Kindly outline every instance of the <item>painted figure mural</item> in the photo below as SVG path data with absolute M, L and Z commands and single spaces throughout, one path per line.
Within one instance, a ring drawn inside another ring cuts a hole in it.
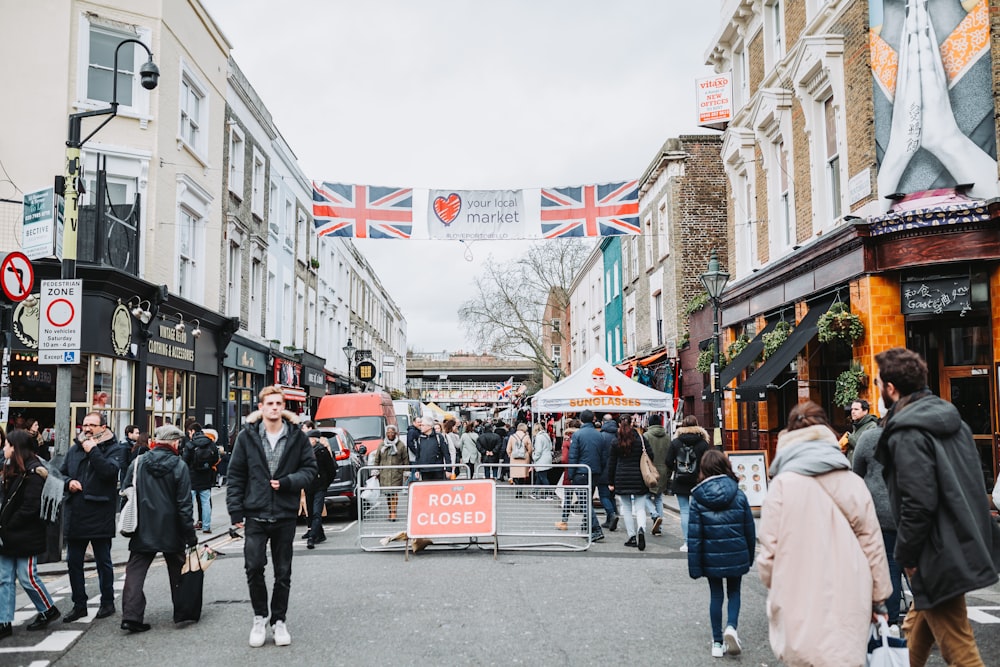
M 989 9 L 987 0 L 872 0 L 870 7 L 870 44 L 873 75 L 879 197 L 886 209 L 892 203 L 884 197 L 895 193 L 907 194 L 974 183 L 969 195 L 975 198 L 1000 197 L 997 174 L 996 133 L 992 87 Z

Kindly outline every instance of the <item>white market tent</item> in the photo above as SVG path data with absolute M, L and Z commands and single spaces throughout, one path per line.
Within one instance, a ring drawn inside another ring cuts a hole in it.
M 531 400 L 533 414 L 556 412 L 579 412 L 586 409 L 607 412 L 671 412 L 673 399 L 670 394 L 655 390 L 631 379 L 619 371 L 599 355 L 594 355 L 567 378 L 535 394 Z

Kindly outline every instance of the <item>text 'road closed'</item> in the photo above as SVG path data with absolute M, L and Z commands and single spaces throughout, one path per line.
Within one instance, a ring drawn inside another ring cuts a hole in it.
M 410 538 L 431 537 L 489 536 L 495 534 L 495 481 L 487 479 L 481 480 L 471 480 L 412 483 L 409 488 L 409 501 L 407 523 L 407 533 Z

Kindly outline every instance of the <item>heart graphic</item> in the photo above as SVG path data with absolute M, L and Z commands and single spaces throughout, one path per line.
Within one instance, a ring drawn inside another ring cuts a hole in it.
M 435 214 L 441 222 L 447 226 L 456 219 L 461 209 L 462 203 L 460 196 L 456 193 L 451 193 L 447 198 L 438 196 L 433 203 L 433 207 Z

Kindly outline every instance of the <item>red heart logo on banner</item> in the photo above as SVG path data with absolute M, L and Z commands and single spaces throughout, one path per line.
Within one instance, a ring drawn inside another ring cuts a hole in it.
M 462 203 L 460 196 L 456 193 L 451 193 L 447 198 L 438 196 L 433 203 L 433 208 L 436 215 L 446 226 L 453 222 L 458 215 L 461 209 Z

